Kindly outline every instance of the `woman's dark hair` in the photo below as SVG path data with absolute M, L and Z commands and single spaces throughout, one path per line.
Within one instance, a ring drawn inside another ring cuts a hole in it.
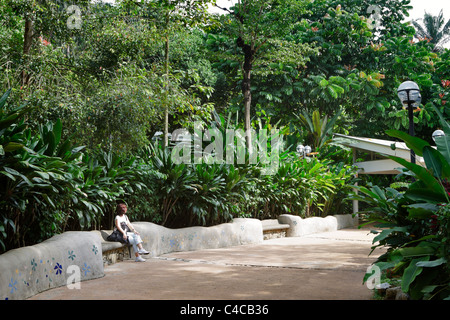
M 126 208 L 126 204 L 123 202 L 119 202 L 116 207 L 116 213 L 120 215 L 123 214 L 122 207 L 125 206 Z

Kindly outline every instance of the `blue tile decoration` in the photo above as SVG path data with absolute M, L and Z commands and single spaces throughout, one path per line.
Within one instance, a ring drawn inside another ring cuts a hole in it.
M 32 271 L 36 271 L 37 263 L 36 264 L 34 257 L 31 261 Z
M 56 275 L 61 274 L 62 274 L 62 265 L 61 265 L 58 263 L 56 263 L 56 267 L 55 265 L 54 270 L 56 270 Z
M 10 293 L 13 294 L 16 290 L 17 292 L 17 286 L 16 288 L 17 282 L 17 280 L 14 280 L 12 277 L 9 284 L 10 289 L 11 287 Z
M 31 286 L 30 285 L 30 281 L 32 274 L 38 272 L 43 272 L 45 274 L 45 278 L 49 283 L 53 282 L 52 275 L 63 275 L 65 271 L 62 263 L 58 262 L 55 263 L 55 257 L 46 260 L 35 258 L 31 258 L 29 266 L 24 266 L 24 272 L 20 272 L 19 269 L 14 270 L 18 277 L 17 279 L 11 278 L 8 284 L 9 289 L 9 293 L 12 295 L 22 289 L 21 288 L 22 284 L 27 287 Z M 67 259 L 71 261 L 75 261 L 77 257 L 73 250 L 68 250 L 67 255 Z M 81 269 L 85 276 L 91 272 L 91 266 L 84 262 L 84 265 Z M 99 251 L 97 246 L 93 245 L 92 252 L 97 255 Z M 37 278 L 34 283 L 32 281 L 31 285 L 39 285 L 39 278 Z M 9 300 L 11 297 L 5 297 L 5 300 Z
M 31 246 L 22 247 L 17 249 L 17 253 L 11 251 L 0 255 L 0 273 L 2 277 L 0 279 L 0 300 L 6 299 L 10 300 L 25 299 L 33 295 L 49 289 L 66 285 L 66 279 L 73 274 L 67 269 L 71 266 L 79 267 L 81 277 L 80 281 L 96 278 L 103 276 L 102 241 L 95 232 L 66 232 L 58 235 L 41 243 Z M 18 261 L 11 266 L 10 261 L 17 261 Z
M 69 250 L 68 253 L 69 257 L 68 255 L 68 259 L 71 259 L 73 262 L 76 257 L 76 255 L 75 255 L 73 250 Z
M 84 268 L 83 266 L 81 270 L 85 273 L 84 274 L 86 277 L 87 273 L 91 272 L 91 267 L 86 264 L 88 263 L 84 263 Z

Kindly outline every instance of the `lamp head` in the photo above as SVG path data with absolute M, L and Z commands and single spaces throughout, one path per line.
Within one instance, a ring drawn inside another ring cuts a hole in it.
M 415 82 L 411 81 L 404 81 L 399 87 L 397 91 L 398 91 L 398 96 L 403 105 L 409 106 L 410 104 L 414 107 L 418 107 L 420 105 L 422 98 L 421 96 L 419 87 Z
M 444 131 L 440 130 L 437 130 L 432 133 L 432 138 L 434 142 L 435 140 L 436 137 L 440 137 L 445 136 L 445 135 Z

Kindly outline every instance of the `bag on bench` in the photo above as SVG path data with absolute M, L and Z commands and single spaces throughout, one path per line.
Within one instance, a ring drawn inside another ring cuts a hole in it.
M 123 237 L 122 233 L 118 230 L 116 229 L 107 237 L 107 241 L 120 242 L 124 244 L 128 244 L 128 238 L 125 240 Z

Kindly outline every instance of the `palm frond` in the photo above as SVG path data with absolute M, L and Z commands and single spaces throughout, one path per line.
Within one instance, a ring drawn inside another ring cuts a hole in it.
M 445 23 L 445 20 L 443 11 L 442 9 L 436 17 L 426 12 L 425 13 L 423 18 L 414 20 L 413 19 L 412 23 L 416 30 L 416 38 L 421 39 L 426 39 L 434 45 L 434 50 L 440 50 L 445 43 L 449 41 L 450 29 L 450 20 Z

